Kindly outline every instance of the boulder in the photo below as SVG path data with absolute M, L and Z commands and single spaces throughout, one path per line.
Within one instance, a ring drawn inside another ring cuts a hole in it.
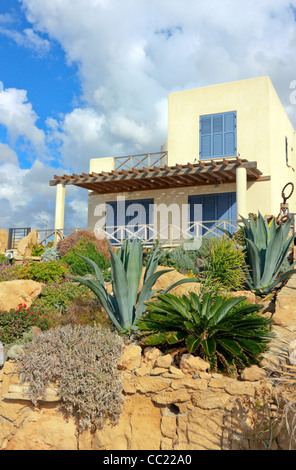
M 142 350 L 140 346 L 132 344 L 126 347 L 125 347 L 124 351 L 117 364 L 117 368 L 121 370 L 132 370 L 140 368 L 141 364 L 141 358 Z
M 38 242 L 38 234 L 36 230 L 35 229 L 33 230 L 19 242 L 17 247 L 18 255 L 23 256 L 25 256 L 27 248 L 30 248 Z
M 28 307 L 30 307 L 35 299 L 40 295 L 42 288 L 42 284 L 38 282 L 30 280 L 14 280 L 12 281 L 6 281 L 0 283 L 0 310 L 8 311 L 11 309 L 17 308 L 19 304 L 24 304 Z
M 8 247 L 8 235 L 6 230 L 2 229 L 0 231 L 0 253 L 3 255 Z
M 274 324 L 284 327 L 288 327 L 295 325 L 296 321 L 296 278 L 294 274 L 286 284 L 277 295 L 275 305 L 275 311 L 272 317 Z
M 201 372 L 204 372 L 210 368 L 210 364 L 206 361 L 199 357 L 198 356 L 196 357 L 190 354 L 184 354 L 181 359 L 180 364 L 180 369 L 186 374 L 192 375 L 197 374 Z

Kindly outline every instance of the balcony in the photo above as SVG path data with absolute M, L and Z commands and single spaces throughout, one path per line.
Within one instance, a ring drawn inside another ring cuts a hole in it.
M 160 167 L 167 165 L 168 161 L 168 152 L 156 152 L 158 153 L 153 153 L 134 155 L 131 156 L 117 157 L 114 158 L 115 164 L 115 170 L 127 170 L 147 168 Z

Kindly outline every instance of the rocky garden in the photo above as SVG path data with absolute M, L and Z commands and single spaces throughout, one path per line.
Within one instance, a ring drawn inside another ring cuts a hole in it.
M 17 261 L 0 254 L 0 373 L 0 448 L 6 450 L 295 450 L 296 408 L 296 271 L 293 265 L 294 238 L 290 221 L 278 224 L 259 215 L 248 217 L 234 234 L 224 233 L 219 237 L 204 237 L 199 249 L 188 249 L 188 245 L 167 249 L 161 242 L 144 249 L 140 239 L 126 240 L 120 248 L 112 247 L 107 239 L 98 239 L 88 231 L 74 232 L 57 244 L 44 246 L 36 240 L 31 240 L 29 257 L 25 252 Z

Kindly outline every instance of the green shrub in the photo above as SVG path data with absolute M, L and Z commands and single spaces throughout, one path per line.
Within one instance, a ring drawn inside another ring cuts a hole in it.
M 98 302 L 97 298 L 89 288 L 70 282 L 66 282 L 58 284 L 50 284 L 44 287 L 41 293 L 33 303 L 32 308 L 43 314 L 48 314 L 50 325 L 55 326 L 68 324 L 90 324 L 99 323 L 105 325 L 110 324 L 106 320 L 106 315 L 103 314 L 100 303 Z
M 221 238 L 213 238 L 211 244 L 205 249 L 205 265 L 203 274 L 204 278 L 204 285 L 216 287 L 219 286 L 219 290 L 224 290 L 228 291 L 233 290 L 241 290 L 245 283 L 245 277 L 244 273 L 245 267 L 245 256 L 243 250 L 237 246 L 236 241 L 225 236 Z
M 55 245 L 50 247 L 47 246 L 44 250 L 44 251 L 41 255 L 42 262 L 43 261 L 56 261 L 60 259 L 60 255 Z
M 161 257 L 160 261 L 160 265 L 173 267 L 180 272 L 184 274 L 191 273 L 196 276 L 202 272 L 207 254 L 207 250 L 212 245 L 213 237 L 206 236 L 201 239 L 201 246 L 197 249 L 190 250 L 189 248 L 191 240 L 186 241 L 186 249 L 184 249 L 184 244 L 181 245 L 167 252 Z M 192 238 L 192 243 L 194 240 Z
M 95 244 L 92 242 L 85 243 L 84 240 L 80 240 L 74 249 L 72 249 L 62 257 L 62 262 L 67 264 L 68 267 L 71 274 L 77 276 L 84 276 L 88 274 L 92 274 L 93 271 L 89 264 L 77 255 L 78 254 L 82 255 L 90 259 L 96 263 L 102 271 L 107 270 L 110 266 L 110 262 L 106 258 L 103 253 L 97 251 Z
M 36 339 L 24 346 L 23 354 L 17 359 L 20 381 L 28 383 L 28 391 L 31 401 L 36 405 L 39 397 L 43 397 L 46 387 L 55 382 L 58 388 L 57 392 L 61 400 L 61 406 L 64 411 L 74 413 L 77 418 L 77 424 L 80 431 L 89 427 L 93 430 L 102 426 L 106 418 L 109 418 L 112 424 L 116 424 L 120 415 L 122 407 L 122 387 L 120 379 L 120 372 L 116 366 L 122 351 L 122 341 L 117 334 L 101 327 L 79 326 L 72 327 L 68 325 L 64 327 L 52 329 L 39 335 Z
M 0 282 L 13 280 L 16 279 L 17 279 L 17 270 L 16 272 L 17 267 L 16 266 L 6 262 L 7 261 L 0 261 Z
M 162 345 L 166 347 L 177 344 L 185 344 L 189 352 L 200 356 L 210 363 L 211 370 L 222 370 L 230 373 L 237 370 L 260 362 L 262 353 L 268 349 L 268 343 L 272 335 L 269 329 L 272 319 L 265 318 L 258 313 L 262 306 L 248 304 L 243 297 L 226 299 L 221 296 L 214 298 L 209 292 L 200 300 L 196 294 L 192 292 L 187 296 L 179 297 L 171 294 L 159 295 L 158 300 L 147 303 L 147 313 L 138 321 L 138 325 L 144 336 L 143 344 L 147 346 Z
M 34 262 L 34 261 L 22 266 L 17 266 L 16 271 L 17 277 L 20 279 L 30 279 L 38 282 L 45 283 L 59 283 L 64 280 L 68 273 L 67 268 L 60 263 L 56 261 L 40 262 Z
M 18 308 L 7 311 L 0 311 L 0 341 L 4 344 L 10 344 L 15 342 L 23 338 L 24 333 L 27 333 L 33 326 L 37 326 L 43 330 L 47 329 L 49 327 L 49 323 L 47 317 L 38 313 L 31 308 L 27 308 L 25 304 L 19 304 Z

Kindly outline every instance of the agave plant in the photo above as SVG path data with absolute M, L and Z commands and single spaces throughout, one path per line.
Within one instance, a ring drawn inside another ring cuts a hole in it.
M 140 283 L 142 276 L 143 262 L 143 253 L 141 240 L 137 239 L 131 240 L 127 239 L 116 254 L 108 241 L 111 258 L 111 271 L 112 293 L 109 293 L 106 288 L 104 279 L 101 271 L 95 262 L 86 257 L 78 255 L 83 259 L 94 269 L 95 279 L 87 279 L 79 277 L 71 277 L 71 279 L 89 287 L 96 295 L 112 321 L 120 333 L 126 333 L 127 331 L 137 329 L 136 322 L 143 313 L 146 307 L 145 302 L 150 300 L 158 291 L 152 289 L 157 279 L 170 269 L 156 271 L 160 257 L 162 256 L 160 249 L 162 244 L 157 245 L 151 253 L 146 266 L 143 278 L 143 284 L 139 292 Z M 197 280 L 188 278 L 178 281 L 170 286 L 161 293 L 167 292 L 178 285 L 187 282 L 197 282 Z
M 252 216 L 249 221 L 241 217 L 244 225 L 241 227 L 244 233 L 246 258 L 246 283 L 251 291 L 252 289 L 257 295 L 263 296 L 271 292 L 274 288 L 292 275 L 296 270 L 292 268 L 279 275 L 284 262 L 287 258 L 287 254 L 295 235 L 288 236 L 291 225 L 291 219 L 283 224 L 277 226 L 274 218 L 270 224 L 259 212 L 258 218 L 256 223 Z
M 257 304 L 249 304 L 245 301 L 245 297 L 240 297 L 227 299 L 222 296 L 215 297 L 208 292 L 201 300 L 195 292 L 190 292 L 188 296 L 178 296 L 171 294 L 159 295 L 157 302 L 147 302 L 147 313 L 140 318 L 138 322 L 139 329 L 143 335 L 143 344 L 150 346 L 162 345 L 166 347 L 184 343 L 189 353 L 197 354 L 209 362 L 212 370 L 223 369 L 229 372 L 234 368 L 243 368 L 252 364 L 258 364 L 262 355 L 268 348 L 268 343 L 273 335 L 270 330 L 271 320 L 262 316 L 258 312 L 262 307 Z

